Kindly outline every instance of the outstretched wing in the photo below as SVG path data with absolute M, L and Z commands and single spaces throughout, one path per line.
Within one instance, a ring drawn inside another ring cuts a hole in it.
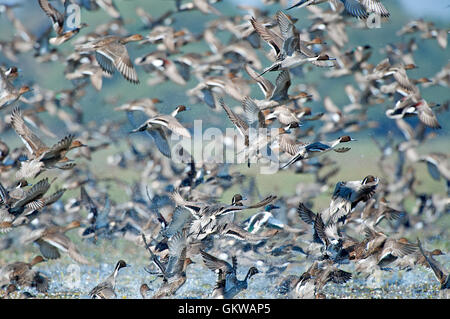
M 19 136 L 31 154 L 35 155 L 38 150 L 42 149 L 46 149 L 47 147 L 29 128 L 25 123 L 22 116 L 22 113 L 19 107 L 13 109 L 11 117 L 11 124 L 13 128 Z

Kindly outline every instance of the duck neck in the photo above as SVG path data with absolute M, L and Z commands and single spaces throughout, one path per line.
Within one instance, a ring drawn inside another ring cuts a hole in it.
M 336 140 L 332 143 L 331 148 L 333 148 L 340 144 L 341 142 L 340 138 Z
M 117 264 L 112 275 L 111 276 L 111 280 L 114 288 L 115 284 L 116 278 L 121 267 L 120 268 L 120 264 Z
M 243 281 L 246 285 L 248 279 L 251 277 L 252 273 L 252 269 L 250 268 L 247 273 Z
M 176 117 L 179 112 L 179 108 L 176 108 L 171 114 L 172 117 Z

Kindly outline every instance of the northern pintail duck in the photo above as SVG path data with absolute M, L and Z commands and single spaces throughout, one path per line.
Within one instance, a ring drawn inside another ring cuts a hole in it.
M 158 114 L 152 117 L 147 120 L 137 128 L 129 132 L 132 133 L 147 131 L 153 139 L 159 151 L 164 155 L 169 158 L 171 158 L 171 151 L 169 145 L 167 134 L 166 132 L 170 131 L 176 134 L 187 138 L 191 138 L 191 133 L 174 117 L 180 112 L 188 110 L 184 105 L 181 105 L 176 107 L 174 111 L 170 115 L 162 114 Z
M 156 79 L 149 79 L 148 82 L 149 85 L 154 85 L 154 84 L 166 81 L 168 79 L 177 84 L 184 86 L 187 82 L 178 69 L 177 64 L 169 59 L 165 53 L 161 51 L 156 52 L 152 52 L 144 56 L 135 59 L 135 64 L 144 66 L 144 70 L 148 72 L 155 71 L 158 73 L 159 77 Z
M 245 221 L 244 220 L 244 224 L 247 224 L 244 229 L 251 233 L 255 233 L 259 231 L 261 228 L 267 224 L 269 225 L 274 224 L 278 224 L 278 223 L 275 219 L 271 211 L 275 209 L 279 209 L 279 207 L 271 204 L 265 206 L 264 211 L 255 214 Z
M 431 128 L 440 129 L 441 127 L 438 121 L 436 116 L 428 103 L 423 99 L 417 100 L 416 96 L 411 95 L 397 101 L 394 108 L 386 110 L 386 116 L 393 119 L 397 119 L 417 115 L 420 121 Z
M 147 116 L 152 117 L 156 116 L 158 113 L 156 106 L 156 104 L 163 102 L 157 98 L 143 98 L 141 99 L 136 99 L 114 108 L 114 110 L 119 111 L 127 111 L 125 112 L 139 111 L 144 112 Z
M 244 228 L 247 232 L 252 233 L 257 233 L 264 227 L 272 228 L 277 229 L 282 229 L 288 232 L 294 233 L 298 235 L 304 232 L 302 230 L 291 227 L 277 218 L 272 214 L 272 210 L 281 208 L 272 204 L 270 204 L 265 206 L 263 211 L 255 213 L 249 218 L 242 223 L 246 226 Z M 245 241 L 245 238 L 250 236 L 243 236 Z
M 352 274 L 348 272 L 338 269 L 331 261 L 327 260 L 321 262 L 315 261 L 306 272 L 301 275 L 295 288 L 293 294 L 296 298 L 303 299 L 308 299 L 323 298 L 324 296 L 322 292 L 323 288 L 327 283 L 332 282 L 339 284 L 345 283 L 352 278 Z
M 372 198 L 367 202 L 365 207 L 363 211 L 359 214 L 355 220 L 363 225 L 366 225 L 373 228 L 379 224 L 382 220 L 386 219 L 390 221 L 394 220 L 398 220 L 404 216 L 406 216 L 404 212 L 397 210 L 389 206 L 384 197 L 383 197 L 378 201 L 378 203 L 376 199 Z M 354 220 L 352 215 L 350 220 Z M 376 202 L 379 205 L 375 206 Z
M 83 238 L 92 238 L 95 244 L 102 236 L 107 237 L 111 229 L 111 225 L 117 224 L 113 222 L 107 217 L 111 210 L 111 203 L 108 197 L 105 198 L 105 202 L 103 208 L 101 209 L 88 194 L 88 193 L 83 185 L 80 188 L 80 202 L 81 206 L 84 206 L 88 213 L 87 217 L 86 226 L 80 230 L 80 236 Z
M 71 3 L 71 1 L 64 1 L 64 15 L 60 12 L 51 5 L 48 0 L 37 0 L 41 8 L 45 13 L 52 21 L 52 26 L 54 30 L 57 34 L 57 37 L 49 39 L 49 42 L 54 45 L 59 45 L 67 41 L 77 34 L 82 28 L 87 27 L 87 23 L 82 23 L 78 25 L 70 26 L 66 20 L 68 7 Z
M 172 19 L 171 15 L 175 12 L 173 10 L 169 10 L 164 13 L 158 17 L 156 18 L 146 11 L 142 7 L 138 6 L 135 11 L 137 15 L 141 20 L 143 22 L 145 30 L 146 29 L 151 30 L 160 25 L 164 24 L 164 21 L 168 19 Z
M 245 97 L 242 101 L 242 107 L 246 116 L 246 120 L 244 120 L 226 105 L 222 98 L 219 99 L 219 103 L 225 111 L 229 119 L 236 127 L 241 136 L 244 138 L 244 147 L 238 154 L 238 155 L 245 151 L 245 156 L 244 160 L 248 163 L 248 167 L 250 167 L 250 159 L 254 157 L 260 158 L 259 157 L 264 156 L 272 161 L 277 162 L 278 160 L 272 151 L 270 145 L 274 140 L 280 136 L 289 132 L 290 126 L 273 131 L 265 130 L 266 126 L 266 120 L 264 114 L 255 102 L 250 97 Z
M 318 113 L 313 115 L 310 108 L 306 107 L 299 109 L 294 110 L 284 105 L 280 105 L 282 106 L 277 106 L 271 110 L 264 110 L 263 113 L 265 114 L 266 122 L 271 120 L 277 119 L 280 124 L 289 128 L 295 128 L 301 126 L 301 121 L 314 121 L 320 119 L 325 113 Z M 292 98 L 297 99 L 297 95 Z
M 299 231 L 279 222 L 274 229 L 262 232 L 258 234 L 252 233 L 246 230 L 232 221 L 225 220 L 220 222 L 217 226 L 215 231 L 219 236 L 228 237 L 252 244 L 258 244 L 269 239 L 274 236 L 279 232 L 279 229 L 283 229 L 291 232 L 296 233 Z
M 441 256 L 446 254 L 440 249 L 433 249 L 432 251 L 428 251 L 422 248 L 422 252 L 420 249 L 415 251 L 415 252 L 399 258 L 393 262 L 392 266 L 401 269 L 405 269 L 408 271 L 413 269 L 415 265 L 420 265 L 427 268 L 431 268 L 425 257 L 425 255 L 432 259 L 436 256 Z M 422 253 L 423 250 L 423 255 Z
M 75 261 L 82 264 L 91 264 L 78 250 L 75 244 L 64 234 L 69 230 L 80 227 L 80 221 L 74 221 L 65 226 L 50 226 L 34 230 L 26 236 L 25 243 L 29 243 L 33 242 L 37 243 L 42 254 L 45 258 L 52 259 L 56 259 L 60 258 L 60 250 L 66 253 Z
M 332 59 L 325 55 L 315 55 L 313 51 L 306 46 L 321 43 L 321 41 L 301 41 L 299 31 L 295 28 L 293 19 L 280 10 L 276 14 L 276 20 L 281 34 L 276 33 L 257 21 L 253 17 L 250 21 L 255 30 L 265 42 L 266 42 L 273 48 L 277 61 L 271 67 L 267 68 L 265 72 L 272 68 L 280 67 L 282 60 L 287 58 L 284 65 L 291 69 L 304 63 L 309 62 L 317 66 L 331 66 L 329 61 L 322 61 Z
M 323 154 L 332 150 L 339 153 L 346 152 L 351 149 L 347 147 L 335 148 L 342 143 L 357 141 L 349 136 L 342 136 L 335 140 L 328 142 L 314 142 L 309 144 L 301 145 L 296 144 L 289 146 L 289 144 L 279 144 L 283 151 L 292 152 L 292 147 L 296 147 L 297 151 L 295 155 L 285 164 L 281 167 L 283 168 L 287 167 L 294 163 L 298 161 L 315 157 Z M 283 142 L 287 143 L 288 139 Z
M 97 61 L 104 71 L 110 74 L 114 74 L 114 69 L 116 69 L 122 74 L 124 78 L 133 83 L 138 84 L 139 80 L 135 69 L 128 54 L 125 44 L 134 41 L 139 41 L 143 39 L 143 36 L 139 34 L 134 34 L 126 37 L 112 36 L 107 36 L 99 38 L 77 46 L 76 50 L 80 52 L 85 52 L 94 51 Z
M 446 49 L 448 43 L 447 38 L 448 31 L 444 28 L 437 28 L 434 23 L 435 22 L 429 21 L 424 21 L 422 18 L 417 20 L 413 20 L 405 24 L 396 34 L 400 36 L 407 34 L 411 34 L 417 32 L 421 32 L 421 39 L 427 39 L 434 38 L 442 49 Z
M 175 294 L 178 290 L 186 281 L 186 267 L 193 262 L 190 258 L 186 256 L 188 247 L 187 248 L 188 243 L 186 241 L 186 235 L 185 231 L 181 231 L 172 236 L 168 241 L 169 256 L 167 264 L 163 265 L 151 250 L 147 243 L 144 235 L 142 234 L 145 246 L 150 253 L 153 261 L 159 269 L 163 278 L 163 283 L 156 293 L 151 298 L 156 299 L 171 296 Z M 153 272 L 147 271 L 151 273 Z
M 433 152 L 426 155 L 419 157 L 419 161 L 427 163 L 427 168 L 429 173 L 432 178 L 436 180 L 440 180 L 441 176 L 450 184 L 450 157 L 448 154 L 437 152 Z
M 291 79 L 288 71 L 284 70 L 276 77 L 275 85 L 264 77 L 259 76 L 257 72 L 253 70 L 249 64 L 246 64 L 244 68 L 248 74 L 258 85 L 262 91 L 265 97 L 265 101 L 258 101 L 257 103 L 262 109 L 273 106 L 278 105 L 293 98 L 288 95 L 288 90 L 291 85 Z
M 328 220 L 332 220 L 336 222 L 340 220 L 345 220 L 347 216 L 356 206 L 359 202 L 365 202 L 373 196 L 380 180 L 372 175 L 369 175 L 359 181 L 341 181 L 336 184 L 332 197 L 327 215 L 325 219 Z
M 244 145 L 248 147 L 249 145 L 249 126 L 248 122 L 244 120 L 226 105 L 223 99 L 219 99 L 219 103 L 226 113 L 231 122 L 235 125 L 237 129 L 240 134 L 244 139 Z M 264 116 L 257 106 L 256 106 L 255 110 L 255 114 L 252 119 L 254 119 L 256 114 L 256 119 L 255 124 L 264 127 L 265 125 L 265 120 Z M 249 104 L 252 106 L 254 104 Z M 247 105 L 247 103 L 244 104 Z
M 14 87 L 7 75 L 0 69 L 0 109 L 1 109 L 10 105 L 14 105 L 20 98 L 24 94 L 30 91 L 32 89 L 28 86 L 23 86 L 18 89 Z
M 222 14 L 219 10 L 212 6 L 210 2 L 207 0 L 193 0 L 190 2 L 183 4 L 182 5 L 182 1 L 177 0 L 176 3 L 176 7 L 178 11 L 187 11 L 191 10 L 196 9 L 205 14 L 214 14 L 220 16 L 222 16 Z
M 218 282 L 215 288 L 214 298 L 226 299 L 230 299 L 234 298 L 237 294 L 244 290 L 248 288 L 248 280 L 253 276 L 259 272 L 256 267 L 250 267 L 244 279 L 240 281 L 237 277 L 237 257 L 235 256 L 232 257 L 232 264 L 213 256 L 209 254 L 204 251 L 201 251 L 202 258 L 206 266 L 211 270 L 215 272 L 220 274 Z
M 46 292 L 48 289 L 48 279 L 42 274 L 38 271 L 31 269 L 37 264 L 45 261 L 42 256 L 37 256 L 32 259 L 30 263 L 22 262 L 17 262 L 11 263 L 0 268 L 0 288 L 9 284 L 16 284 L 20 286 L 25 286 L 34 287 L 40 292 Z
M 119 260 L 116 265 L 112 274 L 109 276 L 102 282 L 95 287 L 89 292 L 89 296 L 93 299 L 113 299 L 117 297 L 115 290 L 116 284 L 116 278 L 120 269 L 130 266 L 123 260 Z
M 272 71 L 287 70 L 297 67 L 309 62 L 314 62 L 329 61 L 334 59 L 325 54 L 311 57 L 305 57 L 301 53 L 296 55 L 288 56 L 281 60 L 276 61 L 270 66 L 264 69 L 262 73 L 258 76 L 261 76 L 268 72 Z
M 0 205 L 0 232 L 8 232 L 14 227 L 25 226 L 35 219 L 43 207 L 51 205 L 61 197 L 65 190 L 63 189 L 57 191 L 51 195 L 44 197 L 43 196 L 51 186 L 46 179 L 44 179 L 35 184 L 32 188 L 25 190 L 18 188 L 8 192 L 0 183 Z
M 20 180 L 15 188 L 10 190 L 5 189 L 0 183 L 0 201 L 1 207 L 0 222 L 3 222 L 1 229 L 3 231 L 9 230 L 9 227 L 14 227 L 24 225 L 32 220 L 29 218 L 34 218 L 37 212 L 44 207 L 52 204 L 61 197 L 65 190 L 63 189 L 57 191 L 51 195 L 43 197 L 51 186 L 47 178 L 35 183 L 28 191 L 22 188 L 27 185 L 25 180 Z
M 191 213 L 194 218 L 191 223 L 189 229 L 188 236 L 193 235 L 200 240 L 218 231 L 218 227 L 221 223 L 221 219 L 225 216 L 234 214 L 236 212 L 254 208 L 262 207 L 269 204 L 275 200 L 277 196 L 269 196 L 259 202 L 252 205 L 244 205 L 241 203 L 242 197 L 241 195 L 236 202 L 233 197 L 233 202 L 231 205 L 223 204 L 219 204 L 197 203 L 188 201 L 182 198 L 182 197 L 179 193 L 175 192 L 172 197 L 176 204 L 185 208 Z
M 272 65 L 264 69 L 260 76 L 270 71 L 294 69 L 306 63 L 310 62 L 318 66 L 331 66 L 334 64 L 329 64 L 331 60 L 335 60 L 334 58 L 330 58 L 327 54 L 316 54 L 303 43 L 300 39 L 300 35 L 293 22 L 286 14 L 279 10 L 276 15 L 278 24 L 281 32 L 281 37 L 272 32 L 268 31 L 264 26 L 260 25 L 253 19 L 251 21 L 255 29 L 266 42 L 268 42 L 275 51 L 277 59 Z
M 410 88 L 411 84 L 406 72 L 407 70 L 416 69 L 417 67 L 414 63 L 402 64 L 398 64 L 392 65 L 389 58 L 385 58 L 374 67 L 371 71 L 365 78 L 370 81 L 384 79 L 391 76 L 403 87 Z
M 350 260 L 354 260 L 356 264 L 356 270 L 370 273 L 377 268 L 385 269 L 390 264 L 400 258 L 413 253 L 417 250 L 417 245 L 411 243 L 405 238 L 396 239 L 389 237 L 383 233 L 370 228 L 366 228 L 365 231 L 366 238 L 361 242 L 348 247 L 349 256 Z
M 431 254 L 427 254 L 423 249 L 421 243 L 419 239 L 417 239 L 417 244 L 421 253 L 429 266 L 433 271 L 437 280 L 439 281 L 440 285 L 440 297 L 443 298 L 448 299 L 450 295 L 450 275 L 439 262 L 434 259 Z
M 348 260 L 348 253 L 344 246 L 347 238 L 343 236 L 339 227 L 338 224 L 331 220 L 326 220 L 326 224 L 321 216 L 327 211 L 320 212 L 316 214 L 309 209 L 301 201 L 296 209 L 299 216 L 304 222 L 313 226 L 313 241 L 306 250 L 307 254 L 322 259 L 327 259 L 342 263 L 343 262 Z
M 30 174 L 24 174 L 34 178 L 43 168 L 50 168 L 71 169 L 75 164 L 68 159 L 65 155 L 71 150 L 77 148 L 86 146 L 72 135 L 68 135 L 51 147 L 49 147 L 40 140 L 40 138 L 35 135 L 26 124 L 23 118 L 20 108 L 16 107 L 13 111 L 11 117 L 11 124 L 15 131 L 19 136 L 29 151 L 32 157 L 27 163 L 30 164 L 36 163 L 37 169 L 31 170 Z
M 255 138 L 254 134 L 250 134 L 250 145 L 239 152 L 238 156 L 244 151 L 244 162 L 247 162 L 247 166 L 250 167 L 250 163 L 254 161 L 250 160 L 255 158 L 257 162 L 261 158 L 265 158 L 271 162 L 278 164 L 280 161 L 277 154 L 272 149 L 273 147 L 281 137 L 291 132 L 290 130 L 291 124 L 286 127 L 272 129 L 268 132 L 262 131 L 262 133 L 258 133 Z
M 382 17 L 389 17 L 390 15 L 389 11 L 384 7 L 380 0 L 340 0 L 343 4 L 346 11 L 351 15 L 358 18 L 364 19 L 368 18 L 370 13 L 375 13 Z M 331 0 L 301 0 L 293 5 L 286 10 L 289 10 L 298 7 L 300 8 L 312 5 L 315 5 L 326 2 L 328 2 Z
M 89 78 L 92 85 L 97 91 L 101 91 L 102 86 L 103 82 L 103 76 L 105 75 L 101 67 L 97 65 L 92 64 L 89 59 L 89 62 L 83 63 L 75 67 L 71 70 L 65 74 L 66 79 L 73 81 L 80 79 Z M 107 77 L 110 75 L 106 73 Z

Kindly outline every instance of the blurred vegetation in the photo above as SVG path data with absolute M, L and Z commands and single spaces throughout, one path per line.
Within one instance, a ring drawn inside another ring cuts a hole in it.
M 89 84 L 85 89 L 87 94 L 79 101 L 84 111 L 84 119 L 86 123 L 93 122 L 100 125 L 113 120 L 125 123 L 122 129 L 124 137 L 131 127 L 124 113 L 113 111 L 113 107 L 134 99 L 145 97 L 157 97 L 164 101 L 158 107 L 162 113 L 168 113 L 178 104 L 189 104 L 191 111 L 181 114 L 182 122 L 191 127 L 194 119 L 204 119 L 203 128 L 214 126 L 224 129 L 232 126 L 221 110 L 213 111 L 205 104 L 187 103 L 186 91 L 198 84 L 193 76 L 185 87 L 169 82 L 149 87 L 146 83 L 152 76 L 137 66 L 140 85 L 133 85 L 126 81 L 116 72 L 112 78 L 104 78 L 102 92 L 97 92 Z M 388 1 L 386 5 L 391 13 L 391 19 L 382 23 L 382 27 L 378 29 L 362 29 L 347 27 L 350 40 L 342 50 L 350 50 L 359 45 L 370 45 L 373 52 L 369 62 L 375 65 L 385 57 L 383 50 L 387 43 L 406 42 L 412 37 L 416 37 L 418 49 L 414 54 L 416 64 L 420 68 L 408 71 L 410 78 L 433 77 L 448 61 L 450 49 L 442 50 L 434 39 L 422 39 L 419 34 L 398 37 L 396 33 L 402 26 L 412 19 L 397 1 Z M 379 128 L 362 130 L 351 135 L 360 141 L 353 143 L 351 152 L 336 156 L 341 168 L 340 174 L 334 178 L 357 179 L 374 171 L 375 176 L 377 171 L 378 150 L 374 149 L 374 144 L 369 137 L 373 136 L 381 138 L 391 131 L 400 139 L 402 138 L 393 120 L 389 119 L 383 114 L 387 107 L 392 107 L 393 101 L 386 101 L 382 104 L 373 106 L 369 111 L 370 120 L 379 120 Z M 0 53 L 0 64 L 17 65 L 22 71 L 19 83 L 38 83 L 43 88 L 57 91 L 74 87 L 72 83 L 63 76 L 65 66 L 61 63 L 36 63 L 32 52 L 23 54 L 15 61 L 9 61 Z M 293 86 L 304 83 L 316 86 L 322 98 L 329 95 L 339 108 L 351 103 L 343 89 L 348 84 L 355 84 L 352 76 L 335 79 L 327 79 L 322 76 L 326 70 L 304 66 L 309 72 L 305 72 L 304 78 L 293 77 Z M 143 29 L 143 25 L 135 11 L 137 6 L 142 7 L 154 17 L 160 16 L 168 10 L 175 10 L 175 2 L 170 0 L 153 0 L 131 1 L 117 0 L 115 2 L 125 21 L 129 33 L 139 33 L 146 35 L 149 31 Z M 34 35 L 40 35 L 51 22 L 39 7 L 36 1 L 23 1 L 24 7 L 15 9 L 15 15 L 23 19 L 23 23 Z M 205 15 L 198 11 L 174 13 L 174 28 L 186 28 L 195 34 L 200 34 L 210 20 L 218 18 L 213 15 Z M 438 137 L 426 145 L 428 150 L 444 151 L 449 149 L 450 143 L 448 132 L 449 112 L 439 113 L 439 120 L 443 128 L 435 131 Z M 90 26 L 81 30 L 80 35 L 88 34 L 101 24 L 110 21 L 110 17 L 102 10 L 90 12 L 82 10 L 82 21 Z M 428 88 L 420 88 L 424 98 L 429 102 L 444 103 L 450 98 L 448 88 L 436 86 Z M 281 172 L 277 175 L 282 182 L 279 191 L 284 194 L 292 194 L 295 184 L 301 180 L 297 175 Z M 226 16 L 245 15 L 233 2 L 226 0 L 213 5 Z M 127 46 L 132 60 L 155 50 L 156 46 L 147 44 L 143 45 L 133 43 Z M 309 11 L 302 9 L 294 9 L 288 13 L 299 19 L 295 25 L 301 30 L 309 28 Z M 0 15 L 0 41 L 8 41 L 16 33 L 5 16 Z M 93 165 L 101 172 L 104 167 L 105 155 L 127 146 L 118 144 L 116 147 L 94 155 Z M 179 54 L 209 51 L 204 42 L 196 42 L 183 47 Z M 428 176 L 424 179 L 432 192 L 444 192 L 444 183 L 434 181 Z M 63 124 L 44 114 L 41 118 L 55 131 L 65 130 Z M 264 66 L 270 64 L 263 54 L 270 48 L 263 42 L 261 50 L 256 50 Z M 57 48 L 66 56 L 73 51 L 73 44 L 69 41 Z M 22 143 L 12 131 L 6 138 L 13 147 Z M 307 102 L 315 112 L 323 111 L 322 101 Z M 233 40 L 229 32 L 223 31 L 216 34 L 225 43 Z M 256 84 L 252 84 L 252 97 L 259 99 L 264 98 Z M 280 5 L 269 5 L 264 8 L 272 15 L 280 9 Z M 120 172 L 124 179 L 139 178 L 134 172 Z M 433 20 L 436 27 L 448 27 L 448 20 Z M 260 185 L 263 187 L 273 179 L 260 175 Z M 425 165 L 418 165 L 421 175 L 426 175 Z M 415 125 L 417 118 L 408 118 L 407 121 Z M 274 80 L 277 74 L 267 74 L 267 78 Z M 306 129 L 311 125 L 321 125 L 305 123 L 302 128 Z M 1 117 L 6 116 L 8 111 L 1 110 Z M 238 105 L 236 101 L 229 101 L 230 106 Z M 144 120 L 144 116 L 137 116 L 138 121 Z M 253 169 L 244 174 L 254 174 Z M 356 25 L 358 20 L 350 18 Z M 348 161 L 352 161 L 352 167 L 348 166 Z M 244 77 L 248 77 L 244 71 Z
M 185 87 L 168 82 L 150 87 L 146 83 L 147 79 L 152 76 L 137 66 L 138 75 L 141 81 L 140 86 L 127 83 L 117 72 L 111 79 L 105 78 L 102 91 L 98 93 L 88 85 L 85 96 L 80 100 L 85 112 L 85 119 L 93 120 L 100 124 L 107 119 L 124 119 L 126 114 L 113 112 L 112 107 L 130 100 L 145 97 L 158 97 L 164 101 L 160 106 L 161 112 L 170 112 L 177 104 L 186 103 L 185 91 L 197 85 L 197 79 L 192 79 Z M 387 43 L 407 42 L 410 37 L 416 37 L 419 48 L 414 55 L 418 69 L 407 71 L 410 78 L 431 77 L 448 62 L 449 50 L 442 50 L 434 39 L 421 39 L 418 34 L 399 37 L 395 33 L 411 19 L 397 1 L 389 1 L 387 5 L 391 13 L 391 20 L 382 23 L 382 28 L 366 29 L 347 28 L 350 41 L 344 46 L 343 51 L 350 50 L 359 45 L 369 44 L 373 49 L 369 62 L 375 65 L 385 57 L 381 52 Z M 21 82 L 30 83 L 38 82 L 43 88 L 57 90 L 71 88 L 72 84 L 63 77 L 64 64 L 54 63 L 37 63 L 33 57 L 33 51 L 20 56 L 17 62 L 8 61 L 0 52 L 0 64 L 17 65 L 22 71 Z M 143 30 L 143 24 L 134 11 L 138 5 L 155 17 L 159 17 L 167 11 L 175 9 L 175 2 L 170 0 L 135 0 L 131 1 L 117 0 L 116 4 L 123 17 L 130 34 L 135 33 L 147 34 L 149 30 Z M 307 83 L 316 86 L 322 98 L 328 95 L 340 107 L 350 103 L 343 89 L 348 84 L 354 84 L 353 76 L 349 76 L 337 79 L 326 79 L 322 76 L 325 70 L 316 67 L 312 72 L 305 72 L 304 78 L 293 77 L 293 87 L 301 83 Z M 35 1 L 23 1 L 27 5 L 14 10 L 17 16 L 23 18 L 23 23 L 33 34 L 40 35 L 48 25 L 50 21 Z M 213 15 L 205 15 L 198 11 L 174 13 L 174 28 L 186 28 L 195 34 L 201 33 L 207 23 L 217 17 Z M 224 128 L 230 124 L 223 121 L 224 116 L 223 112 L 212 113 L 205 104 L 191 104 L 192 110 L 182 116 L 185 123 L 200 117 L 207 110 L 210 117 L 206 123 Z M 391 106 L 392 101 L 387 101 L 369 111 L 369 115 L 376 120 L 381 120 L 379 128 L 369 131 L 364 131 L 361 135 L 376 134 L 384 134 L 388 129 L 398 133 L 394 123 L 383 115 L 386 108 Z M 111 20 L 103 10 L 93 11 L 82 10 L 82 21 L 90 26 L 80 31 L 80 35 L 92 32 L 96 26 Z M 448 88 L 442 87 L 420 88 L 424 98 L 441 104 L 450 98 Z M 213 5 L 226 16 L 243 15 L 247 13 L 239 10 L 234 2 L 226 0 Z M 154 45 L 132 43 L 128 48 L 132 60 L 157 49 Z M 295 26 L 301 30 L 310 26 L 309 11 L 302 9 L 294 10 L 288 13 L 299 19 Z M 14 32 L 7 18 L 0 15 L 0 41 L 7 41 Z M 204 42 L 196 42 L 182 48 L 180 54 L 209 51 Z M 263 42 L 262 49 L 256 51 L 265 67 L 269 62 L 263 55 L 270 48 Z M 437 132 L 438 136 L 447 136 L 446 123 L 450 117 L 448 113 L 442 114 L 443 129 Z M 73 50 L 73 44 L 69 41 L 57 48 L 68 56 Z M 229 32 L 223 31 L 215 35 L 225 42 L 232 40 Z M 252 87 L 252 97 L 257 98 L 264 97 L 255 83 Z M 281 6 L 268 4 L 265 9 L 273 15 Z M 323 109 L 321 101 L 309 103 L 316 112 Z M 436 27 L 448 27 L 448 20 L 434 20 Z M 267 78 L 274 80 L 277 74 L 267 74 Z M 107 104 L 106 99 L 113 100 L 113 105 Z M 49 126 L 56 126 L 61 123 L 51 122 Z M 349 18 L 356 24 L 358 20 Z M 309 65 L 305 69 L 312 69 Z M 244 77 L 248 75 L 243 71 Z

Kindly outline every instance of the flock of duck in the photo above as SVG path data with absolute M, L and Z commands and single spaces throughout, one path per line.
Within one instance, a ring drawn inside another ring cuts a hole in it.
M 372 51 L 371 46 L 359 46 L 344 52 L 342 48 L 349 41 L 345 28 L 356 22 L 364 22 L 373 12 L 385 20 L 391 15 L 380 0 L 301 0 L 288 8 L 287 1 L 264 0 L 266 4 L 279 2 L 280 9 L 274 14 L 247 6 L 239 7 L 247 14 L 227 17 L 216 7 L 218 0 L 173 1 L 174 8 L 159 17 L 153 17 L 136 3 L 136 14 L 142 22 L 145 32 L 129 35 L 121 14 L 113 0 L 36 0 L 50 23 L 46 32 L 37 38 L 15 15 L 15 9 L 30 3 L 0 4 L 0 19 L 8 19 L 15 35 L 11 40 L 0 42 L 1 54 L 17 65 L 2 65 L 0 72 L 0 132 L 20 139 L 23 145 L 13 149 L 5 138 L 0 138 L 0 250 L 18 246 L 39 248 L 40 254 L 30 261 L 5 262 L 0 268 L 0 283 L 3 297 L 33 297 L 31 287 L 44 294 L 51 291 L 53 279 L 38 269 L 41 262 L 56 263 L 65 254 L 77 264 L 93 265 L 90 259 L 66 233 L 79 228 L 78 235 L 95 250 L 99 242 L 123 237 L 133 243 L 150 259 L 145 271 L 157 279 L 142 278 L 142 285 L 136 288 L 144 298 L 183 297 L 176 293 L 190 279 L 186 271 L 193 264 L 215 273 L 217 280 L 209 295 L 213 298 L 233 298 L 251 285 L 253 277 L 263 275 L 278 280 L 274 290 L 288 298 L 326 298 L 325 285 L 343 285 L 356 277 L 367 278 L 382 273 L 423 267 L 434 273 L 440 297 L 449 298 L 449 274 L 438 261 L 444 253 L 438 249 L 427 250 L 426 238 L 409 238 L 411 230 L 434 228 L 436 221 L 450 211 L 450 162 L 448 153 L 422 153 L 418 148 L 434 137 L 441 126 L 438 114 L 448 110 L 448 101 L 428 102 L 421 94 L 421 89 L 433 86 L 450 86 L 450 64 L 431 78 L 410 79 L 407 71 L 418 67 L 414 64 L 415 39 L 385 46 L 385 57 L 375 65 L 368 62 Z M 157 98 L 136 99 L 116 108 L 133 127 L 130 135 L 118 134 L 117 123 L 106 121 L 92 126 L 83 123 L 83 111 L 80 100 L 86 90 L 102 91 L 102 79 L 114 77 L 141 86 L 136 68 L 150 74 L 148 85 L 172 82 L 195 103 L 203 103 L 212 112 L 222 113 L 228 124 L 239 131 L 246 164 L 271 161 L 293 174 L 311 174 L 314 181 L 299 183 L 295 195 L 272 194 L 269 186 L 262 195 L 255 179 L 229 170 L 230 165 L 195 158 L 185 149 L 178 150 L 184 161 L 174 163 L 170 134 L 190 139 L 192 132 L 179 114 L 191 110 L 184 105 L 174 106 L 172 114 L 161 114 L 156 105 L 163 103 Z M 378 122 L 369 119 L 368 110 L 382 103 L 391 105 L 384 114 L 403 134 L 403 141 L 396 143 L 390 134 L 385 143 L 374 141 L 380 152 L 378 174 L 335 183 L 328 207 L 312 208 L 312 200 L 329 189 L 329 180 L 340 171 L 330 155 L 351 152 L 352 133 L 376 127 Z M 345 91 L 352 103 L 341 109 L 328 97 L 323 98 L 324 112 L 315 112 L 306 104 L 321 97 L 313 86 L 293 87 L 291 77 L 303 77 L 307 69 L 330 78 L 354 77 L 358 87 L 348 84 Z M 74 84 L 72 88 L 57 92 L 38 86 L 20 85 L 20 55 L 32 51 L 37 63 L 62 63 L 65 67 L 63 76 Z M 101 161 L 109 165 L 136 170 L 142 177 L 131 186 L 112 174 L 106 178 L 98 177 L 89 161 L 100 151 L 125 141 L 129 148 Z M 442 48 L 446 49 L 448 30 L 437 29 L 433 23 L 420 20 L 407 24 L 398 34 L 421 34 L 423 39 L 435 39 Z M 197 10 L 214 17 L 198 35 L 173 25 L 178 13 Z M 119 259 L 112 274 L 84 293 L 94 298 L 115 298 L 119 271 L 130 265 Z M 427 164 L 429 178 L 446 181 L 446 195 L 416 192 L 414 184 L 418 177 L 415 166 Z M 70 5 L 81 7 L 81 20 L 85 11 L 103 10 L 112 17 L 109 23 L 97 25 L 69 23 Z M 100 185 L 105 181 L 117 184 L 130 199 L 118 204 Z M 153 48 L 148 54 L 132 59 L 126 49 L 132 41 Z M 53 133 L 38 116 L 44 113 L 67 129 Z M 184 53 L 185 45 L 204 42 L 210 50 L 199 53 Z M 221 194 L 238 186 L 242 189 L 228 203 L 220 202 Z M 265 98 L 259 100 L 251 97 L 249 88 L 257 83 Z M 296 21 L 296 10 L 308 10 L 309 21 Z M 277 133 L 256 137 L 251 131 L 268 128 Z M 290 268 L 300 262 L 307 265 L 302 273 L 291 273 Z M 246 276 L 239 279 L 238 264 L 249 265 Z M 220 31 L 230 35 L 229 43 L 222 43 L 216 35 Z M 144 123 L 137 123 L 134 116 L 136 112 L 149 117 Z M 59 50 L 61 43 L 74 45 L 71 53 Z M 408 196 L 416 201 L 409 213 L 405 206 Z M 143 147 L 136 145 L 138 133 L 145 133 Z M 264 77 L 271 72 L 279 72 L 274 83 Z M 224 97 L 242 104 L 235 107 L 227 106 Z M 191 80 L 199 82 L 191 90 L 182 89 Z M 265 54 L 270 63 L 264 66 L 257 54 Z M 302 122 L 319 123 L 309 129 L 302 129 Z M 329 140 L 324 137 L 329 134 L 342 134 L 338 139 Z M 69 189 L 75 196 L 64 196 Z M 410 117 L 417 117 L 418 121 L 406 121 Z

